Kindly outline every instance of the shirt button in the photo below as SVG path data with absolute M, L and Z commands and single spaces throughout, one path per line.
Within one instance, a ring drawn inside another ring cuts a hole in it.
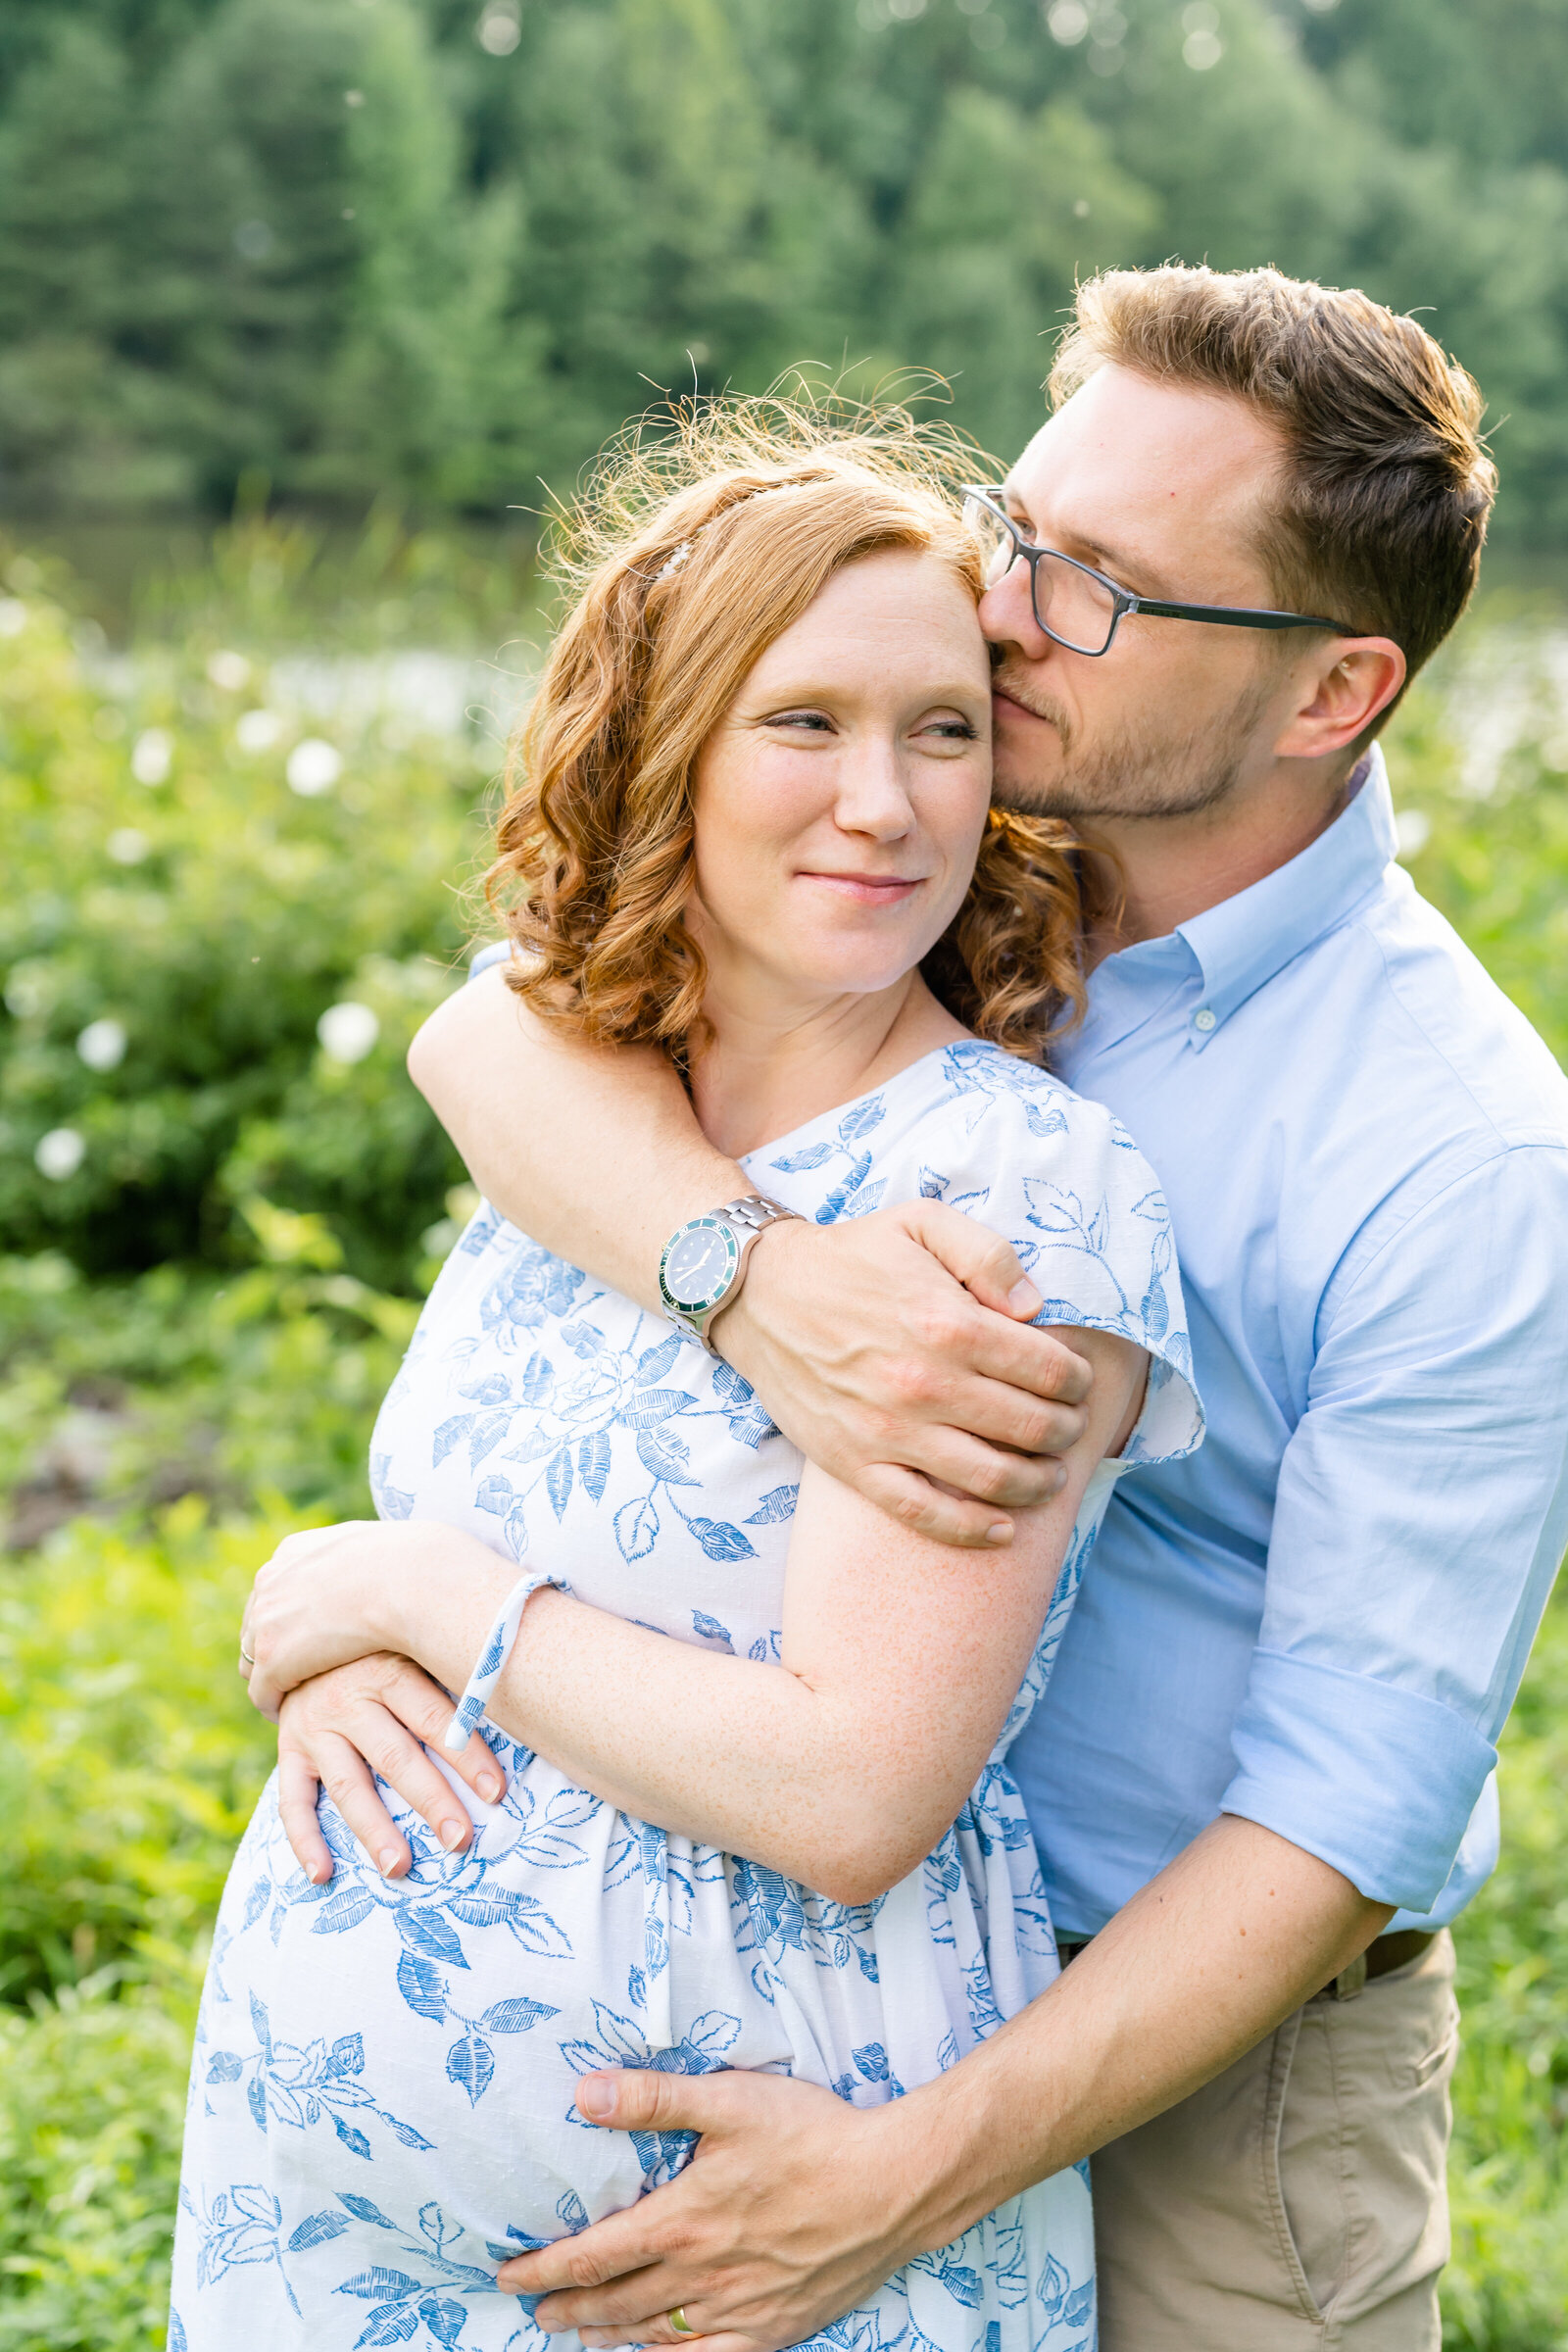
M 1217 1022 L 1217 1016 L 1211 1008 L 1205 1006 L 1197 1011 L 1193 1017 L 1193 1026 L 1199 1031 L 1205 1034 L 1213 1030 Z

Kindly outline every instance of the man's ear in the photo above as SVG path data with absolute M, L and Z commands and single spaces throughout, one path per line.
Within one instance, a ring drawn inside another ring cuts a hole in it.
M 1397 695 L 1404 682 L 1407 664 L 1400 647 L 1386 637 L 1331 640 L 1314 665 L 1304 665 L 1298 673 L 1299 695 L 1293 716 L 1275 746 L 1276 758 L 1315 760 L 1337 753 L 1354 742 Z

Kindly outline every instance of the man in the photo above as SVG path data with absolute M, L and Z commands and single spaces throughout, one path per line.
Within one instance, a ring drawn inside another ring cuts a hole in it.
M 590 2077 L 578 2101 L 593 2122 L 703 2132 L 689 2172 L 631 2210 L 502 2273 L 591 2344 L 710 2335 L 717 2352 L 793 2343 L 1033 2180 L 1093 2153 L 1106 2352 L 1436 2348 L 1453 2019 L 1448 1925 L 1495 1859 L 1494 1749 L 1568 1528 L 1568 1090 L 1544 1050 L 1393 862 L 1392 808 L 1373 734 L 1467 602 L 1493 492 L 1474 387 L 1411 319 L 1277 273 L 1114 272 L 1086 287 L 1052 381 L 1056 411 L 1009 476 L 983 623 L 995 646 L 998 795 L 1091 824 L 1120 876 L 1120 912 L 1097 940 L 1087 1020 L 1057 1057 L 1064 1076 L 1119 1113 L 1162 1175 L 1175 1224 L 1210 1437 L 1190 1464 L 1122 1482 L 1044 1706 L 1014 1752 L 1067 1966 L 1049 1992 L 942 2080 L 869 2113 L 776 2078 Z M 714 1341 L 808 1454 L 953 1543 L 1005 1542 L 1007 1509 L 1045 1491 L 1076 1430 L 1083 1368 L 1020 1320 L 1036 1303 L 1010 1251 L 934 1203 L 829 1230 L 785 1223 L 761 1233 Z M 492 972 L 435 1015 L 410 1063 L 490 1197 L 533 1235 L 654 1304 L 660 1246 L 677 1224 L 752 1188 L 702 1137 L 666 1064 L 564 1050 L 527 1021 Z M 1138 612 L 1134 598 L 1210 611 Z

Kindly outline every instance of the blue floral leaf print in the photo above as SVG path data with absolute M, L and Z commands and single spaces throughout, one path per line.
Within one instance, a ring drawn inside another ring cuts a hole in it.
M 1062 2318 L 1064 2325 L 1078 2326 L 1088 2319 L 1094 2298 L 1094 2285 L 1090 2282 L 1085 2282 L 1069 2297 L 1063 2309 Z
M 615 1513 L 613 1524 L 617 1544 L 624 1559 L 629 1563 L 643 1558 L 652 1550 L 660 1533 L 660 1518 L 652 1496 L 634 1499 L 622 1505 Z
M 376 2110 L 379 2116 L 403 2145 L 419 2150 L 430 2150 L 435 2145 L 415 2129 L 383 2110 Z
M 384 2300 L 394 2295 L 417 2293 L 420 2281 L 409 2275 L 381 2266 L 373 2266 L 339 2284 L 334 2291 L 369 2301 Z
M 560 1325 L 560 1337 L 580 1358 L 589 1359 L 603 1352 L 605 1345 L 603 1336 L 592 1328 L 580 1322 Z
M 476 1508 L 491 1514 L 504 1517 L 510 1509 L 515 1497 L 515 1493 L 509 1479 L 500 1475 L 490 1475 L 480 1483 L 473 1496 Z
M 852 2051 L 853 2060 L 861 2077 L 868 2082 L 883 2082 L 889 2079 L 889 2065 L 885 2047 L 880 2043 L 872 2043 Z
M 437 1467 L 463 1439 L 475 1417 L 469 1413 L 449 1418 L 438 1426 L 432 1439 L 432 1465 Z
M 214 2052 L 210 2058 L 206 2080 L 208 2083 L 228 2082 L 240 2080 L 243 2073 L 243 2062 L 237 2053 L 224 2050 Z
M 325 2064 L 324 2073 L 327 2078 L 358 2077 L 364 2070 L 363 2034 L 355 2033 L 335 2039 Z
M 357 2220 L 391 2230 L 397 2227 L 371 2200 L 365 2196 L 339 2191 L 338 2196 L 339 2201 Z
M 259 2071 L 248 2083 L 246 2093 L 247 2103 L 254 2122 L 259 2130 L 265 2132 L 268 2128 L 267 2104 L 265 2079 Z
M 634 1430 L 649 1429 L 695 1405 L 696 1397 L 684 1389 L 655 1388 L 639 1392 L 621 1405 L 616 1418 Z
M 354 2352 L 362 2352 L 362 2348 L 383 2347 L 408 2341 L 417 2329 L 418 2322 L 416 2312 L 403 2304 L 388 2304 L 371 2314 L 366 2327 L 355 2340 Z
M 638 1430 L 636 1437 L 637 1451 L 645 1467 L 658 1479 L 668 1485 L 695 1486 L 701 1483 L 689 1472 L 690 1450 L 679 1435 L 665 1428 Z
M 832 1188 L 815 1213 L 815 1221 L 824 1224 L 831 1223 L 839 1217 L 851 1196 L 859 1191 L 869 1174 L 872 1166 L 872 1154 L 866 1152 L 854 1162 L 849 1172 L 838 1185 Z
M 729 1561 L 757 1557 L 755 1549 L 739 1529 L 727 1522 L 720 1522 L 695 1516 L 687 1523 L 708 1557 L 716 1561 Z
M 487 2032 L 509 2034 L 526 2032 L 539 2022 L 553 2018 L 559 2014 L 558 2009 L 521 1996 L 506 1998 L 483 2012 L 480 2023 Z
M 691 2025 L 684 2038 L 686 2044 L 711 2061 L 733 2044 L 740 2033 L 740 2019 L 729 2013 L 714 2010 L 701 2014 Z
M 527 1434 L 516 1446 L 508 1447 L 502 1457 L 508 1461 L 525 1465 L 540 1459 L 557 1446 L 560 1438 L 546 1429 L 535 1429 Z
M 775 1171 L 786 1173 L 805 1172 L 822 1166 L 834 1155 L 835 1146 L 831 1141 L 825 1141 L 795 1153 L 774 1160 L 771 1165 Z
M 170 2315 L 168 2342 L 168 2352 L 188 2352 L 187 2337 L 183 2325 L 177 2313 L 172 2307 Z
M 763 1407 L 755 1401 L 742 1410 L 729 1414 L 729 1435 L 735 1443 L 756 1449 L 766 1440 L 777 1434 L 776 1425 Z
M 413 1493 L 396 1489 L 382 1480 L 372 1482 L 373 1493 L 381 1517 L 394 1521 L 407 1521 L 412 1515 L 416 1497 Z
M 867 1098 L 849 1109 L 840 1121 L 838 1134 L 841 1144 L 847 1145 L 868 1134 L 881 1124 L 885 1116 L 885 1102 L 880 1095 Z
M 558 1521 L 563 1517 L 570 1494 L 573 1482 L 572 1454 L 569 1446 L 564 1446 L 552 1456 L 546 1475 L 547 1491 Z
M 473 1383 L 460 1387 L 459 1394 L 467 1401 L 486 1406 L 495 1407 L 510 1403 L 512 1391 L 510 1381 L 501 1373 L 492 1373 Z
M 439 1911 L 427 1906 L 400 1905 L 392 1914 L 397 1931 L 411 1950 L 465 1970 L 468 1965 L 456 1933 Z
M 433 1962 L 415 1952 L 406 1949 L 399 1957 L 397 1972 L 398 1989 L 409 2006 L 418 2015 L 435 2024 L 444 2024 L 447 2012 L 447 1982 Z
M 771 1524 L 791 1518 L 796 1508 L 799 1487 L 797 1483 L 775 1487 L 762 1497 L 759 1507 L 746 1518 L 745 1525 L 752 1526 Z
M 861 1186 L 842 1203 L 841 1214 L 847 1220 L 869 1214 L 878 1206 L 886 1188 L 886 1179 L 879 1179 L 874 1182 Z
M 367 2136 L 335 2112 L 328 2111 L 333 2128 L 340 2140 L 353 2152 L 364 2159 L 370 2160 L 371 2154 L 370 2144 Z
M 694 1630 L 701 1639 L 717 1642 L 727 1649 L 733 1651 L 732 1638 L 726 1628 L 713 1617 L 700 1610 L 693 1610 L 692 1617 Z
M 253 1989 L 249 1995 L 249 2007 L 253 2030 L 266 2055 L 270 2058 L 271 2053 L 271 2037 L 267 2008 Z
M 535 1897 L 502 1888 L 452 1897 L 449 1907 L 454 1917 L 466 1925 L 480 1926 L 505 1925 L 520 1944 L 537 1956 L 558 1959 L 570 1958 L 572 1947 L 563 1931 Z
M 754 1392 L 748 1382 L 721 1359 L 713 1366 L 711 1383 L 713 1391 L 722 1400 L 726 1411 L 733 1406 L 738 1409 L 752 1403 Z
M 448 2052 L 446 2070 L 449 2080 L 466 2091 L 471 2105 L 476 2103 L 488 2087 L 493 2077 L 495 2065 L 494 2053 L 488 2041 L 471 2028 Z
M 525 1405 L 536 1406 L 546 1400 L 554 1385 L 554 1367 L 551 1361 L 541 1353 L 535 1352 L 529 1358 L 522 1372 L 519 1388 L 520 1399 Z
M 589 2218 L 580 2198 L 574 2190 L 567 2189 L 557 2203 L 556 2212 L 567 2232 L 574 2235 L 582 2232 L 589 2225 Z
M 955 2034 L 950 2030 L 944 2037 L 937 2054 L 938 2071 L 947 2072 L 959 2063 L 959 2053 Z
M 1067 1132 L 1070 1125 L 1066 1115 L 1058 1103 L 1053 1102 L 1049 1108 L 1031 1101 L 1024 1103 L 1025 1119 L 1031 1133 L 1037 1138 L 1044 1139 Z
M 365 1886 L 351 1883 L 337 1889 L 321 1909 L 312 1925 L 312 1933 L 316 1935 L 333 1935 L 345 1933 L 360 1925 L 375 1907 L 373 1898 Z
M 633 1963 L 628 1972 L 627 1994 L 628 2000 L 635 2009 L 646 2009 L 646 1981 L 643 1969 Z
M 271 1894 L 271 1881 L 264 1877 L 255 1881 L 248 1893 L 243 1916 L 242 1933 L 255 1924 L 267 1907 Z
M 950 1181 L 949 1177 L 923 1164 L 919 1171 L 919 1196 L 923 1199 L 942 1199 Z
M 1054 2321 L 1061 2317 L 1071 2284 L 1069 2273 L 1054 2255 L 1049 2255 L 1037 2284 L 1036 2296 L 1047 2319 Z
M 684 1343 L 680 1335 L 675 1334 L 641 1353 L 636 1362 L 633 1375 L 636 1386 L 643 1387 L 657 1384 L 673 1365 Z
M 482 1680 L 494 1676 L 500 1669 L 506 1649 L 506 1632 L 503 1624 L 493 1630 L 491 1638 L 475 1670 L 475 1678 Z
M 580 1442 L 578 1452 L 578 1471 L 584 1487 L 596 1505 L 603 1500 L 611 1460 L 611 1443 L 608 1431 L 602 1429 L 585 1436 Z
M 463 2305 L 450 2298 L 441 2297 L 431 2293 L 420 2298 L 417 2308 L 419 2316 L 432 2336 L 444 2347 L 456 2347 L 467 2315 Z

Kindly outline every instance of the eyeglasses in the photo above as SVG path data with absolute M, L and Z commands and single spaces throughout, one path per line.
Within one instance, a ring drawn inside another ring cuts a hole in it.
M 960 493 L 965 518 L 980 538 L 985 554 L 985 586 L 996 587 L 1020 559 L 1029 566 L 1034 618 L 1044 634 L 1066 649 L 1097 659 L 1108 652 L 1122 617 L 1131 613 L 1177 618 L 1208 624 L 1268 630 L 1318 628 L 1346 637 L 1363 633 L 1336 620 L 1285 612 L 1177 603 L 1145 598 L 1125 590 L 1103 574 L 1056 551 L 1028 541 L 987 485 L 964 485 Z

